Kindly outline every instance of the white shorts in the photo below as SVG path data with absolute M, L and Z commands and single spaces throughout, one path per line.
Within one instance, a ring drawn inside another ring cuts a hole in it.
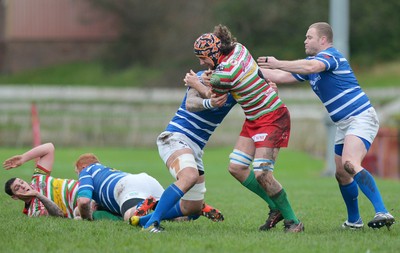
M 345 136 L 350 135 L 354 135 L 362 138 L 366 140 L 371 144 L 376 136 L 379 129 L 379 121 L 375 109 L 371 107 L 358 115 L 354 116 L 342 121 L 336 122 L 337 129 L 335 139 L 335 145 L 344 144 L 344 140 Z
M 181 133 L 164 131 L 159 135 L 157 139 L 157 143 L 159 154 L 165 164 L 170 156 L 176 151 L 188 148 L 191 149 L 194 155 L 198 170 L 204 171 L 204 167 L 202 159 L 203 153 L 204 153 L 202 149 L 185 135 Z
M 165 131 L 158 136 L 157 140 L 157 144 L 160 156 L 165 164 L 170 156 L 175 152 L 180 150 L 189 148 L 193 152 L 198 171 L 204 172 L 204 167 L 202 159 L 203 153 L 204 153 L 202 149 L 185 135 L 181 133 L 175 132 L 171 132 Z M 202 184 L 197 184 L 193 187 L 187 192 L 185 194 L 181 199 L 188 200 L 200 200 L 204 199 L 204 195 L 206 191 L 205 183 L 200 183 Z
M 154 178 L 145 173 L 141 173 L 139 174 L 130 174 L 120 179 L 117 183 L 114 189 L 114 197 L 120 208 L 121 208 L 124 202 L 130 199 L 138 198 L 139 199 L 145 199 L 150 196 L 152 196 L 156 199 L 159 200 L 161 196 L 164 191 L 164 189 L 158 181 Z

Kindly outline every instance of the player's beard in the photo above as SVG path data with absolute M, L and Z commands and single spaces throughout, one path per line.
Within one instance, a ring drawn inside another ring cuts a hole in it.
M 307 47 L 306 49 L 305 47 L 305 52 L 307 56 L 314 56 L 319 52 L 316 48 L 312 47 Z

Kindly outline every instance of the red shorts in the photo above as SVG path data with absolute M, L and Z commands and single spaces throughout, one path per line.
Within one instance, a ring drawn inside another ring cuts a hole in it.
M 290 115 L 287 107 L 281 107 L 270 113 L 264 115 L 254 121 L 246 120 L 243 125 L 240 135 L 241 136 L 253 139 L 256 148 L 264 147 L 273 148 L 287 147 L 288 145 L 290 134 Z

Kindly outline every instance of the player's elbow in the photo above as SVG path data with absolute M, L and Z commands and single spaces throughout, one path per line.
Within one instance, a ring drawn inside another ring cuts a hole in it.
M 199 109 L 192 104 L 186 104 L 186 110 L 190 112 L 196 112 L 201 111 Z
M 193 103 L 190 102 L 189 99 L 187 99 L 185 105 L 186 110 L 187 110 L 191 112 L 193 112 L 194 106 L 193 107 Z
M 205 108 L 201 108 L 201 110 L 197 105 L 196 107 L 196 102 L 188 99 L 187 101 L 186 99 L 185 107 L 187 111 L 192 112 L 197 112 L 202 110 Z
M 42 149 L 46 150 L 44 152 L 45 154 L 54 153 L 55 149 L 55 147 L 53 143 L 49 142 L 47 143 L 46 143 L 42 145 Z

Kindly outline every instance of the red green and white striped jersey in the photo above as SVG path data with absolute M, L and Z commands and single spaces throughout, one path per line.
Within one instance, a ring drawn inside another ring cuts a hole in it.
M 235 49 L 228 55 L 221 57 L 219 65 L 216 68 L 211 79 L 211 83 L 213 90 L 216 94 L 224 94 L 230 92 L 238 103 L 242 108 L 248 120 L 255 120 L 263 115 L 273 111 L 282 106 L 285 106 L 277 94 L 260 75 L 261 72 L 256 62 L 253 58 L 248 50 L 244 46 L 237 42 Z
M 63 212 L 65 217 L 69 218 L 73 218 L 73 211 L 76 206 L 76 200 L 79 183 L 77 180 L 70 179 L 66 179 L 54 178 L 44 171 L 38 168 L 33 174 L 31 183 L 32 187 L 45 196 L 54 202 Z M 24 213 L 31 217 L 41 216 L 44 215 L 49 215 L 43 203 L 37 198 L 33 198 L 29 205 L 25 207 Z

